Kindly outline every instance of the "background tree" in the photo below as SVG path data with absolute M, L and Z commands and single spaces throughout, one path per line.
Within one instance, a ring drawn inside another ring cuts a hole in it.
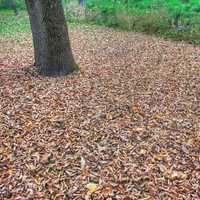
M 13 10 L 16 16 L 17 14 L 18 16 L 18 11 L 16 2 L 13 0 L 11 0 L 11 1 L 10 5 Z
M 84 6 L 86 2 L 86 0 L 78 0 L 79 4 L 82 6 Z
M 52 76 L 65 75 L 72 72 L 76 69 L 76 65 L 73 57 L 69 39 L 67 25 L 66 25 L 64 13 L 61 0 L 25 0 L 30 20 L 33 38 L 34 49 L 35 61 L 39 69 L 39 73 L 43 75 Z
M 18 15 L 18 11 L 16 1 L 14 0 L 0 0 L 0 7 L 6 8 L 10 8 L 14 11 L 15 15 Z

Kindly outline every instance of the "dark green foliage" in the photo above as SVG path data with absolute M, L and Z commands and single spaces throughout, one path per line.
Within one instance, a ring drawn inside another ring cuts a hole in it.
M 200 14 L 200 1 L 198 0 L 189 0 L 189 3 L 182 3 L 185 1 L 177 0 L 169 0 L 165 1 L 161 0 L 126 0 L 128 1 L 122 0 L 87 0 L 87 8 L 93 11 L 100 11 L 106 20 L 105 15 L 109 15 L 108 16 L 112 15 L 113 16 L 122 11 L 128 15 L 132 16 L 136 16 L 137 19 L 139 15 L 143 18 L 144 18 L 150 15 L 151 19 L 154 14 L 156 17 L 160 14 L 162 16 L 167 18 L 169 24 L 171 27 L 171 23 L 176 26 L 179 23 L 182 25 L 190 23 L 192 23 L 193 18 L 194 18 Z M 163 26 L 162 21 L 160 24 L 156 22 L 158 26 L 159 25 Z M 105 19 L 105 23 L 107 22 Z
M 30 32 L 30 26 L 29 19 L 26 12 L 24 11 L 20 11 L 18 16 L 13 15 L 13 11 L 7 9 L 3 9 L 1 10 L 0 11 L 0 36 L 1 34 L 18 35 L 15 33 L 24 32 Z
M 11 8 L 13 3 L 15 3 L 18 9 L 25 9 L 25 5 L 24 0 L 0 0 L 0 8 Z
M 93 12 L 99 12 L 100 14 L 94 17 L 89 19 L 95 21 L 96 23 L 103 24 L 109 26 L 116 26 L 120 28 L 137 31 L 149 33 L 159 34 L 179 40 L 188 40 L 195 43 L 199 43 L 200 39 L 200 0 L 188 0 L 190 1 L 182 0 L 121 0 L 87 0 L 87 9 Z
M 131 30 L 153 34 L 161 35 L 165 37 L 170 37 L 177 40 L 186 40 L 193 43 L 200 43 L 200 0 L 86 0 L 86 6 L 84 11 L 83 6 L 79 6 L 79 0 L 62 0 L 64 8 L 66 11 L 67 20 L 73 22 L 81 21 L 89 23 L 90 22 L 111 27 L 115 27 L 127 30 Z M 14 0 L 0 0 L 0 8 L 5 7 L 9 8 L 10 3 L 14 1 Z M 24 0 L 15 0 L 16 4 L 18 9 L 24 9 Z

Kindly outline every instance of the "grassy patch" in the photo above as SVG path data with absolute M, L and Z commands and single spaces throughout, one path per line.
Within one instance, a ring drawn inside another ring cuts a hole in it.
M 156 9 L 153 7 L 148 7 L 146 3 L 144 7 L 128 7 L 121 7 L 125 4 L 120 4 L 121 8 L 119 5 L 114 7 L 104 4 L 103 7 L 98 6 L 97 2 L 95 3 L 96 7 L 89 5 L 86 12 L 81 11 L 76 1 L 76 4 L 68 5 L 68 9 L 66 12 L 66 17 L 69 23 L 68 24 L 70 28 L 72 28 L 83 25 L 83 26 L 100 25 L 117 28 L 119 29 L 146 33 L 166 38 L 170 38 L 178 41 L 183 40 L 193 44 L 200 44 L 200 13 L 195 10 L 194 6 L 190 8 L 186 9 L 188 7 L 183 7 L 180 12 L 178 8 L 173 7 L 172 9 L 165 7 L 157 6 Z M 0 9 L 0 35 L 17 36 L 17 34 L 26 32 L 30 32 L 30 25 L 28 16 L 26 11 L 20 9 L 19 15 L 15 16 L 12 10 L 6 9 Z M 178 27 L 174 26 L 174 20 L 179 12 L 181 13 L 179 21 Z M 76 17 L 81 14 L 80 18 Z
M 3 35 L 15 35 L 13 34 L 19 33 L 30 32 L 30 26 L 29 19 L 26 12 L 25 11 L 21 11 L 20 10 L 19 15 L 15 16 L 12 10 L 1 9 L 0 12 L 0 34 Z
M 0 34 L 1 36 L 5 35 L 10 36 L 15 36 L 20 33 L 27 33 L 31 32 L 29 18 L 26 11 L 20 11 L 18 16 L 15 16 L 12 10 L 8 9 L 4 9 L 0 8 Z M 78 26 L 86 26 L 95 27 L 97 26 L 95 22 L 82 22 L 74 20 L 69 22 L 68 25 L 70 29 L 76 28 Z
M 123 30 L 142 32 L 149 34 L 157 35 L 166 38 L 170 38 L 174 40 L 182 40 L 187 41 L 194 44 L 200 44 L 200 4 L 198 0 L 183 1 L 177 0 L 170 0 L 166 1 L 158 0 L 143 0 L 137 1 L 133 0 L 125 1 L 121 0 L 117 1 L 107 0 L 87 0 L 87 8 L 89 15 L 85 16 L 85 21 L 89 23 L 93 22 L 99 25 L 104 25 L 110 27 L 119 28 Z M 67 11 L 68 16 L 68 20 L 74 21 L 73 16 L 76 20 L 76 16 L 80 14 L 78 7 L 76 8 L 72 3 L 68 5 L 69 9 Z M 74 0 L 70 1 L 73 2 L 77 2 Z M 75 12 L 77 9 L 77 13 Z

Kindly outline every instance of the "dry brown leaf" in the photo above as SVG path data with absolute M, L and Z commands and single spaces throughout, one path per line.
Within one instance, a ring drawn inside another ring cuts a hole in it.
M 105 188 L 101 189 L 100 193 L 105 197 L 108 197 L 113 194 L 113 190 L 112 186 L 106 186 L 108 187 L 103 187 Z
M 57 194 L 65 193 L 66 197 L 58 198 L 81 199 L 86 195 L 88 199 L 102 200 L 101 187 L 106 184 L 112 187 L 113 192 L 112 196 L 123 200 L 124 198 L 143 199 L 150 193 L 154 199 L 174 198 L 173 189 L 177 194 L 178 199 L 200 199 L 198 191 L 199 171 L 199 148 L 200 144 L 199 129 L 199 70 L 196 69 L 200 62 L 200 47 L 166 40 L 159 38 L 131 32 L 116 31 L 112 29 L 83 26 L 70 27 L 70 37 L 76 61 L 81 67 L 81 71 L 67 76 L 54 78 L 38 76 L 35 67 L 29 67 L 33 61 L 33 53 L 31 33 L 19 33 L 14 36 L 4 36 L 0 33 L 0 141 L 0 199 L 10 194 L 14 197 L 29 198 L 29 193 L 35 192 L 35 196 L 30 198 L 37 198 L 36 191 L 41 192 L 41 199 L 54 199 Z M 99 183 L 97 191 L 91 194 L 85 186 L 92 181 Z M 111 192 L 111 188 L 107 188 L 104 192 L 108 197 Z M 24 12 L 20 12 L 19 21 Z M 81 155 L 84 159 L 81 163 Z

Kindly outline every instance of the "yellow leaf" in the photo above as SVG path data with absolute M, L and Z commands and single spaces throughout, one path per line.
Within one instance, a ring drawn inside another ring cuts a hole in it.
M 144 129 L 143 127 L 136 127 L 138 128 L 134 128 L 133 131 L 137 132 L 141 132 L 145 130 Z
M 158 114 L 154 116 L 154 118 L 156 121 L 160 121 L 161 120 L 161 116 Z
M 98 187 L 97 184 L 93 183 L 89 183 L 86 185 L 86 189 L 87 188 L 89 193 L 95 193 L 96 192 Z
M 181 172 L 180 171 L 180 175 L 179 173 L 181 179 L 187 179 L 188 177 L 187 173 Z
M 149 195 L 149 196 L 146 197 L 145 200 L 154 200 L 154 198 L 153 197 Z
M 113 117 L 112 113 L 107 113 L 106 116 L 107 121 L 108 120 L 112 120 L 113 118 Z
M 165 154 L 158 154 L 153 158 L 158 161 L 162 161 L 166 156 Z
M 127 149 L 132 149 L 133 146 L 130 142 L 127 147 L 129 148 Z
M 147 153 L 147 150 L 143 149 L 141 149 L 139 153 L 139 154 L 144 155 Z
M 156 127 L 156 124 L 154 123 L 150 123 L 152 124 L 147 125 L 147 129 L 151 129 Z
M 15 138 L 17 142 L 22 143 L 24 139 L 23 138 L 21 135 L 17 135 Z
M 187 173 L 175 171 L 167 171 L 165 174 L 166 178 L 168 178 L 170 180 L 174 181 L 175 180 L 179 180 L 177 179 L 181 180 L 179 179 L 183 180 L 188 178 L 188 177 Z
M 194 67 L 193 66 L 192 71 L 199 71 L 200 69 L 199 67 Z
M 175 171 L 173 172 L 169 175 L 169 178 L 170 180 L 174 180 L 178 179 L 178 175 L 179 177 L 178 172 Z
M 34 127 L 33 123 L 30 121 L 29 121 L 26 125 L 24 129 L 26 130 L 24 131 L 31 132 Z
M 163 157 L 159 155 L 157 155 L 156 157 L 155 155 L 155 160 L 159 161 L 163 160 Z
M 33 179 L 37 185 L 40 185 L 40 181 L 38 177 L 37 177 Z
M 8 172 L 9 175 L 12 175 L 14 171 L 14 169 L 13 168 L 9 168 L 7 172 Z

